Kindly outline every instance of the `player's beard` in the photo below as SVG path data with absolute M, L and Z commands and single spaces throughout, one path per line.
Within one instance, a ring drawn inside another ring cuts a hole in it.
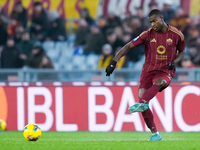
M 158 27 L 155 27 L 154 31 L 155 30 L 157 32 L 162 32 L 161 28 L 162 30 L 162 26 Z

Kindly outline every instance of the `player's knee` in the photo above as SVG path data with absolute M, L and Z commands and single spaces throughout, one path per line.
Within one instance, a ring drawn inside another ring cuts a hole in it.
M 156 85 L 160 86 L 160 88 L 166 87 L 167 83 L 167 81 L 166 80 L 162 78 L 159 78 L 155 80 L 154 83 Z

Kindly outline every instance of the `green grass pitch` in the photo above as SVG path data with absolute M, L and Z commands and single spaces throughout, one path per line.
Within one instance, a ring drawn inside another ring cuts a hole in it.
M 3 150 L 61 150 L 59 149 L 68 150 L 200 150 L 200 133 L 194 133 L 174 132 L 170 133 L 162 132 L 160 133 L 164 139 L 161 141 L 152 142 L 148 141 L 151 133 L 147 132 L 43 132 L 41 138 L 37 141 L 26 141 L 23 136 L 22 132 L 12 131 L 6 131 L 1 133 L 0 134 L 0 149 Z

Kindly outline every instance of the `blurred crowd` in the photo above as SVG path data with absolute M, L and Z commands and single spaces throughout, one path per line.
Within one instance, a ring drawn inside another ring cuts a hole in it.
M 118 51 L 123 46 L 134 38 L 138 36 L 141 32 L 150 28 L 150 24 L 148 20 L 147 16 L 144 16 L 143 9 L 139 7 L 134 9 L 138 10 L 136 15 L 127 14 L 125 18 L 121 19 L 113 12 L 109 12 L 107 17 L 102 16 L 94 20 L 90 17 L 87 9 L 83 9 L 81 14 L 81 18 L 78 23 L 78 29 L 76 33 L 76 38 L 75 45 L 77 52 L 86 54 L 91 53 L 95 53 L 101 55 L 99 62 L 99 68 L 105 68 L 113 57 Z M 200 27 L 199 16 L 190 16 L 184 12 L 184 9 L 180 6 L 175 9 L 172 8 L 172 2 L 166 2 L 162 9 L 163 15 L 166 23 L 171 25 L 177 28 L 182 31 L 185 37 L 186 45 L 186 55 L 184 59 L 179 63 L 177 67 L 188 68 L 200 67 Z M 143 46 L 136 48 L 132 48 L 135 50 L 130 50 L 127 55 L 118 62 L 117 68 L 127 67 L 128 62 L 137 62 L 141 57 L 144 53 L 143 50 Z M 157 3 L 151 1 L 149 4 L 150 11 L 157 8 Z
M 25 65 L 34 68 L 53 68 L 53 63 L 46 53 L 42 46 L 36 44 L 37 42 L 52 41 L 67 41 L 67 32 L 65 26 L 65 20 L 60 17 L 58 11 L 48 11 L 44 9 L 41 2 L 34 2 L 33 12 L 31 17 L 30 24 L 28 24 L 27 12 L 21 2 L 17 2 L 10 16 L 6 16 L 4 9 L 0 6 L 0 47 L 1 59 L 0 64 L 1 68 L 20 68 Z M 88 9 L 84 8 L 80 10 L 80 18 L 76 22 L 78 27 L 75 32 L 74 51 L 74 55 L 84 55 L 95 54 L 99 56 L 98 68 L 105 68 L 116 53 L 127 43 L 139 35 L 143 31 L 151 27 L 147 17 L 145 16 L 141 7 L 136 7 L 137 13 L 136 15 L 126 14 L 126 17 L 122 19 L 113 12 L 108 12 L 108 16 L 101 16 L 95 19 L 91 17 Z M 185 37 L 186 45 L 186 55 L 182 61 L 178 65 L 178 67 L 189 68 L 200 67 L 200 27 L 199 16 L 190 16 L 186 14 L 183 8 L 179 5 L 175 10 L 172 6 L 172 3 L 164 3 L 162 10 L 164 16 L 165 22 L 177 28 L 182 31 Z M 143 46 L 136 47 L 129 51 L 117 64 L 117 68 L 127 68 L 131 62 L 135 63 L 139 61 L 144 54 Z M 157 3 L 153 2 L 149 2 L 149 10 L 157 8 Z
M 34 2 L 33 12 L 31 18 L 31 24 L 28 26 L 27 10 L 23 7 L 22 2 L 17 2 L 15 5 L 13 10 L 10 16 L 6 16 L 4 9 L 0 6 L 0 47 L 1 59 L 0 64 L 1 68 L 21 68 L 25 65 L 34 68 L 53 68 L 53 65 L 50 59 L 45 52 L 42 46 L 37 45 L 37 42 L 50 41 L 66 41 L 67 37 L 67 33 L 65 27 L 65 20 L 61 19 L 57 11 L 48 11 L 44 9 L 41 2 Z

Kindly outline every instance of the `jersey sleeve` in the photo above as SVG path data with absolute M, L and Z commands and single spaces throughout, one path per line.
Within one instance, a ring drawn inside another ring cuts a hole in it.
M 180 38 L 177 44 L 177 47 L 176 47 L 178 51 L 182 51 L 185 50 L 185 41 L 183 33 L 182 35 L 181 33 Z
M 144 44 L 145 41 L 147 36 L 148 31 L 143 31 L 145 32 L 142 32 L 139 36 L 135 38 L 131 41 L 134 46 L 136 47 L 142 44 Z

